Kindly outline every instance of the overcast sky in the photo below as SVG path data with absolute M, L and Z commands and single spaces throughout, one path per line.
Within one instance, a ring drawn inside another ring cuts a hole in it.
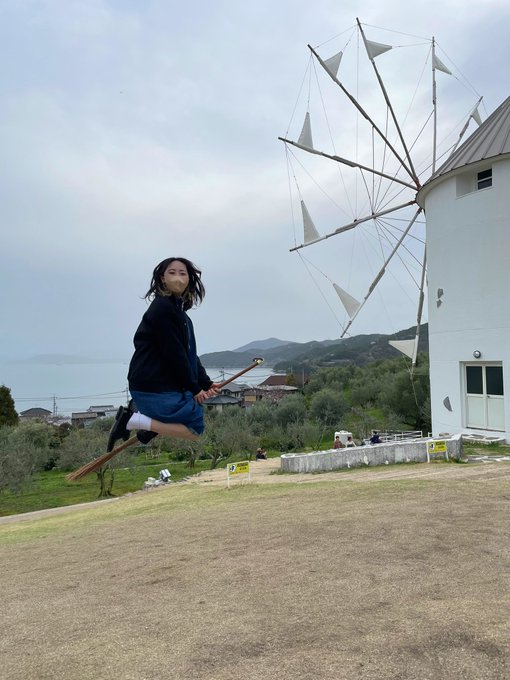
M 0 5 L 0 47 L 3 67 L 0 72 L 1 212 L 0 286 L 1 305 L 0 358 L 24 357 L 45 352 L 130 358 L 133 333 L 146 306 L 142 300 L 155 264 L 171 254 L 191 258 L 202 270 L 207 293 L 202 307 L 192 312 L 200 353 L 228 349 L 271 336 L 299 342 L 338 337 L 345 315 L 334 296 L 326 303 L 297 255 L 288 251 L 295 241 L 284 147 L 276 138 L 286 132 L 308 62 L 307 43 L 318 46 L 355 25 L 357 15 L 363 23 L 436 39 L 458 69 L 484 98 L 483 119 L 509 95 L 507 57 L 510 4 L 505 0 L 405 2 L 401 1 L 261 0 L 254 2 L 192 0 L 186 3 L 159 0 L 4 0 Z M 360 314 L 352 332 L 389 332 L 413 325 L 416 315 L 396 297 Z M 399 74 L 395 67 L 390 74 L 398 97 Z M 382 34 L 367 27 L 367 37 L 381 40 Z M 337 247 L 328 239 L 328 256 Z M 395 43 L 389 34 L 382 42 Z

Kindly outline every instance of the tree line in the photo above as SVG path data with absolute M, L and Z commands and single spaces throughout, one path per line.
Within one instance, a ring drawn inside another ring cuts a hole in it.
M 301 392 L 285 397 L 275 404 L 263 399 L 250 408 L 229 407 L 220 412 L 206 412 L 206 432 L 197 442 L 185 442 L 159 436 L 151 444 L 154 455 L 172 460 L 186 460 L 191 468 L 197 459 L 209 459 L 212 469 L 231 456 L 251 458 L 259 446 L 275 453 L 331 448 L 334 430 L 349 430 L 357 442 L 369 436 L 373 430 L 421 430 L 427 433 L 431 428 L 428 356 L 421 353 L 416 367 L 412 373 L 407 360 L 400 358 L 381 360 L 360 367 L 352 364 L 315 370 Z M 84 429 L 65 425 L 57 427 L 43 422 L 19 423 L 9 388 L 0 386 L 0 489 L 21 490 L 36 471 L 56 469 L 67 471 L 75 469 L 103 453 L 112 419 L 101 419 Z M 116 457 L 98 476 L 101 496 L 112 494 L 115 467 L 132 464 L 136 448 Z

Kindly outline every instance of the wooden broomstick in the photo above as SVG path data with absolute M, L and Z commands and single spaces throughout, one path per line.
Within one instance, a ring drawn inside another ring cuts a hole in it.
M 140 442 L 135 434 L 134 435 L 110 451 L 84 465 L 79 469 L 67 475 L 66 478 L 69 481 L 76 481 L 97 470 L 105 464 L 112 458 L 119 453 L 133 445 Z M 219 385 L 219 390 L 239 377 L 261 364 L 265 360 L 262 358 L 254 358 L 253 363 L 226 380 Z

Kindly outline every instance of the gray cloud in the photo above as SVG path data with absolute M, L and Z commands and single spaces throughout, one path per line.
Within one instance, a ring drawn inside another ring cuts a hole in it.
M 299 258 L 287 252 L 294 242 L 284 150 L 276 137 L 287 129 L 308 57 L 306 42 L 318 44 L 354 25 L 359 3 L 309 2 L 209 3 L 198 0 L 183 7 L 163 2 L 48 2 L 16 3 L 2 10 L 2 51 L 7 68 L 1 76 L 0 138 L 3 160 L 0 168 L 2 237 L 0 260 L 0 286 L 4 323 L 0 336 L 0 355 L 17 356 L 48 352 L 109 353 L 123 359 L 129 356 L 133 331 L 145 306 L 141 300 L 154 265 L 169 254 L 186 255 L 202 267 L 208 295 L 195 316 L 201 352 L 231 348 L 257 338 L 272 336 L 301 341 L 338 336 L 343 314 L 327 280 L 310 267 L 334 311 L 327 306 Z M 465 11 L 465 3 L 448 0 L 415 6 L 371 1 L 364 4 L 362 20 L 370 24 L 437 38 L 440 48 L 485 97 L 489 113 L 506 97 L 505 35 L 510 11 L 506 2 L 483 2 Z M 397 275 L 387 277 L 386 298 L 376 297 L 354 332 L 387 332 L 414 324 L 413 304 Z M 353 234 L 341 242 L 333 239 L 306 256 L 342 285 L 348 271 L 354 288 L 361 290 L 361 273 L 351 261 L 360 243 Z M 309 181 L 310 201 L 321 229 L 349 219 L 350 207 L 342 197 L 337 208 Z M 410 99 L 399 81 L 412 68 L 405 56 L 402 61 L 385 62 L 396 103 Z M 458 80 L 441 84 L 442 105 L 450 112 L 457 85 L 467 94 L 462 108 L 451 122 L 458 125 L 475 95 Z M 318 177 L 332 195 L 340 182 L 327 166 L 317 166 Z M 371 27 L 372 39 L 391 42 L 389 34 Z M 408 126 L 411 139 L 419 123 L 411 117 Z M 299 206 L 294 205 L 296 224 L 300 231 Z M 349 122 L 345 144 L 354 136 Z M 353 193 L 352 179 L 346 174 L 349 193 Z M 373 92 L 362 94 L 371 105 Z M 337 113 L 348 116 L 343 103 Z M 295 129 L 302 123 L 296 111 Z

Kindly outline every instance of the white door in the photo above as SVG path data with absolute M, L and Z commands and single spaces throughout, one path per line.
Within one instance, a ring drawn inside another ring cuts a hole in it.
M 482 429 L 499 430 L 505 430 L 503 381 L 503 374 L 502 365 L 478 364 L 474 365 L 466 364 L 466 397 L 467 427 Z

